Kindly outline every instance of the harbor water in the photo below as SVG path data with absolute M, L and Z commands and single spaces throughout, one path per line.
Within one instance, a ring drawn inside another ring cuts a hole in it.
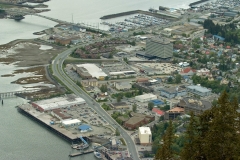
M 19 113 L 15 107 L 20 104 L 26 103 L 26 100 L 19 98 L 15 98 L 13 99 L 4 99 L 4 104 L 0 106 L 0 115 L 1 119 L 0 124 L 0 160 L 69 160 L 68 154 L 73 151 L 68 143 L 44 127 L 33 121 L 27 117 Z M 178 0 L 173 0 L 169 1 L 165 0 L 131 0 L 133 1 L 125 0 L 93 0 L 89 1 L 83 0 L 51 0 L 51 1 L 44 3 L 49 6 L 50 12 L 40 13 L 44 15 L 67 21 L 73 21 L 77 23 L 84 22 L 92 25 L 101 22 L 100 17 L 109 14 L 139 9 L 143 10 L 147 10 L 151 7 L 157 9 L 159 5 L 174 8 L 188 8 L 188 4 L 193 2 L 196 0 L 186 0 L 182 1 Z M 23 20 L 19 22 L 9 19 L 1 19 L 0 22 L 0 44 L 5 44 L 16 39 L 26 39 L 35 38 L 38 36 L 31 34 L 34 32 L 40 31 L 54 26 L 56 23 L 39 17 L 31 16 L 26 16 Z M 20 77 L 0 77 L 0 92 L 9 92 L 23 89 L 20 85 L 9 83 Z M 14 68 L 14 66 L 0 64 L 0 75 L 10 74 Z M 95 159 L 93 154 L 90 154 L 79 157 L 72 158 L 70 159 L 93 160 Z
M 122 12 L 140 9 L 141 10 L 148 10 L 149 8 L 153 8 L 158 9 L 159 5 L 174 8 L 188 8 L 190 3 L 197 1 L 195 0 L 170 0 L 172 1 L 164 0 L 131 0 L 133 1 L 125 0 L 101 0 L 103 1 L 95 0 L 88 1 L 84 0 L 69 0 L 71 1 L 63 0 L 52 0 L 45 3 L 51 11 L 42 13 L 40 14 L 54 18 L 71 22 L 80 23 L 84 23 L 93 26 L 97 26 L 101 21 L 99 18 L 105 15 Z M 1 27 L 0 34 L 0 44 L 5 44 L 16 39 L 26 39 L 39 37 L 37 35 L 33 35 L 34 32 L 41 31 L 48 28 L 52 27 L 57 24 L 49 20 L 34 16 L 26 16 L 25 19 L 18 22 L 11 19 L 1 19 L 0 26 Z

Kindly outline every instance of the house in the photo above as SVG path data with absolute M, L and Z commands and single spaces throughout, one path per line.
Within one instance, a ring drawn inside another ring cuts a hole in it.
M 195 74 L 196 72 L 197 71 L 191 68 L 192 67 L 188 67 L 184 69 L 182 69 L 181 73 L 180 71 L 180 75 L 183 75 L 181 76 L 186 75 L 191 76 Z
M 132 85 L 130 83 L 126 82 L 115 82 L 114 84 L 116 89 L 119 90 L 128 90 L 132 88 Z
M 108 95 L 105 93 L 99 93 L 101 94 L 97 94 L 96 100 L 98 101 L 99 100 L 103 100 L 107 99 Z
M 210 70 L 206 69 L 207 68 L 203 68 L 201 69 L 196 71 L 196 75 L 199 76 L 209 76 L 210 74 Z
M 160 95 L 164 97 L 169 98 L 169 99 L 174 98 L 178 96 L 185 96 L 187 93 L 186 89 L 182 88 L 177 88 L 174 87 L 170 88 L 161 88 L 160 91 Z

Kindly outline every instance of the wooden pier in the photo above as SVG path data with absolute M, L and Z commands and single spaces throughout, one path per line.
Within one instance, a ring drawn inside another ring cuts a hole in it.
M 73 153 L 70 154 L 69 157 L 74 157 L 86 154 L 93 153 L 95 151 L 91 150 L 86 151 Z

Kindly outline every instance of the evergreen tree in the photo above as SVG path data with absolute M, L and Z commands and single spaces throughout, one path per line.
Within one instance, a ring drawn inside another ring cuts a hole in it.
M 218 101 L 218 104 L 212 108 L 213 112 L 213 117 L 209 123 L 209 129 L 204 139 L 203 140 L 203 144 L 207 144 L 204 147 L 204 152 L 206 156 L 207 159 L 216 159 L 220 160 L 235 159 L 239 159 L 240 155 L 240 135 L 236 132 L 238 132 L 237 128 L 238 124 L 237 117 L 238 119 L 237 107 L 238 109 L 238 104 L 236 99 L 232 102 L 229 101 L 229 98 L 226 92 L 224 91 L 220 97 Z
M 169 160 L 173 159 L 174 154 L 173 151 L 172 147 L 174 140 L 174 138 L 173 125 L 171 120 L 170 122 L 165 134 L 164 134 L 162 142 L 163 142 L 163 143 L 159 149 L 158 150 L 155 156 L 155 160 Z

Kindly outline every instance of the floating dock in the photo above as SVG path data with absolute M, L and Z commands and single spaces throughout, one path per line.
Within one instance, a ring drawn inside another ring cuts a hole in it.
M 70 154 L 69 153 L 69 157 L 74 157 L 86 154 L 93 153 L 95 151 L 91 150 L 87 150 L 89 151 L 78 152 Z

